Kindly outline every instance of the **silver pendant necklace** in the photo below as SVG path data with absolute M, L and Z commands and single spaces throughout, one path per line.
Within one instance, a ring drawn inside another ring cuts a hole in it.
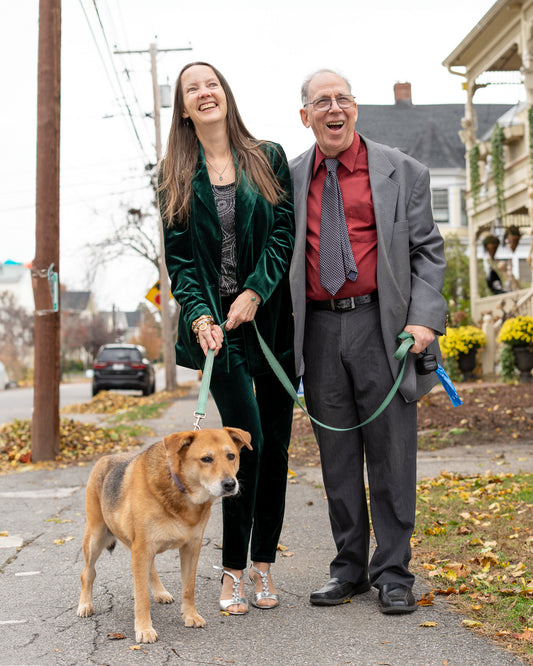
M 219 181 L 223 181 L 223 175 L 231 159 L 231 153 L 222 171 L 220 172 L 206 159 L 206 163 L 216 172 L 219 177 Z

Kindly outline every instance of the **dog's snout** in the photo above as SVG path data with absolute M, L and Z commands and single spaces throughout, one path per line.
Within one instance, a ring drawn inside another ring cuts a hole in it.
M 225 493 L 232 493 L 236 490 L 237 482 L 234 478 L 228 477 L 222 481 L 222 487 Z

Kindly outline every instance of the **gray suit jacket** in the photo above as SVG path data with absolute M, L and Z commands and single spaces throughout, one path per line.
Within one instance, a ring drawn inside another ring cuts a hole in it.
M 378 239 L 377 277 L 382 333 L 393 377 L 397 377 L 400 367 L 393 355 L 399 344 L 398 336 L 408 324 L 422 325 L 434 329 L 437 334 L 445 334 L 446 303 L 441 293 L 445 268 L 444 247 L 443 240 L 432 216 L 429 171 L 424 165 L 398 150 L 361 137 L 368 150 L 369 173 Z M 290 279 L 295 328 L 295 358 L 297 375 L 303 374 L 304 368 L 302 352 L 305 324 L 306 301 L 305 260 L 307 217 L 307 197 L 315 154 L 315 145 L 310 149 L 290 162 L 294 193 L 296 232 L 293 258 L 290 270 Z M 418 375 L 414 368 L 415 354 L 408 354 L 408 359 L 400 390 L 407 402 L 418 399 L 439 381 L 436 374 Z M 441 359 L 437 339 L 429 348 Z

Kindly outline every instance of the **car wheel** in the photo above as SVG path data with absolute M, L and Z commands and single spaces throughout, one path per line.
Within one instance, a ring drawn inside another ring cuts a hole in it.
M 93 384 L 92 387 L 92 395 L 93 397 L 97 395 L 98 394 L 100 390 L 97 386 Z

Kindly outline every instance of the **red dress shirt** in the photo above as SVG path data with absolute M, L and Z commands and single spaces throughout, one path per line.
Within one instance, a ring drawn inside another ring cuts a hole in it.
M 377 232 L 369 177 L 367 148 L 356 132 L 353 141 L 349 148 L 338 156 L 340 162 L 337 173 L 343 201 L 348 233 L 358 272 L 358 276 L 355 282 L 347 280 L 337 293 L 333 296 L 320 285 L 319 259 L 320 223 L 323 185 L 327 171 L 323 161 L 325 157 L 317 145 L 314 166 L 308 194 L 307 205 L 306 284 L 306 295 L 309 300 L 324 300 L 333 298 L 344 298 L 369 294 L 377 289 Z

